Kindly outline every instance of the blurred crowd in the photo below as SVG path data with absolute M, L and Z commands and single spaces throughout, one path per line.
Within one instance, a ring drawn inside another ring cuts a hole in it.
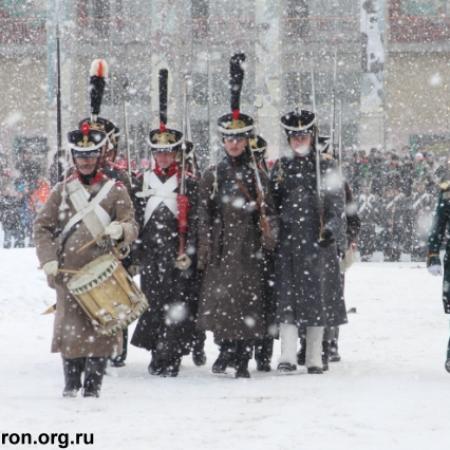
M 362 261 L 378 260 L 393 261 L 425 261 L 428 234 L 437 198 L 440 182 L 447 178 L 447 157 L 439 157 L 428 151 L 418 151 L 412 154 L 407 147 L 399 151 L 381 151 L 373 149 L 368 152 L 360 151 L 348 154 L 344 166 L 344 171 L 353 191 L 362 225 L 358 246 Z
M 50 184 L 45 178 L 41 176 L 41 168 L 33 159 L 31 154 L 24 154 L 23 158 L 12 170 L 5 156 L 0 156 L 0 243 L 6 248 L 33 246 L 32 229 L 32 225 L 36 214 L 39 209 L 46 201 L 50 192 Z
M 421 261 L 425 260 L 428 231 L 430 227 L 440 182 L 447 178 L 447 157 L 439 157 L 428 151 L 418 151 L 413 155 L 407 147 L 399 151 L 382 151 L 378 150 L 346 152 L 343 167 L 344 173 L 352 188 L 362 225 L 358 246 L 362 261 L 378 260 L 395 261 L 403 260 Z M 26 153 L 21 162 L 12 170 L 8 166 L 5 159 L 0 156 L 0 221 L 3 232 L 3 248 L 33 246 L 31 228 L 36 213 L 49 196 L 50 182 L 41 176 L 39 168 Z

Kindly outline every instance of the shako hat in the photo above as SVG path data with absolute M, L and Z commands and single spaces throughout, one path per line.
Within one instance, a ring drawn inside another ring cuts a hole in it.
M 85 122 L 80 129 L 69 132 L 67 136 L 69 147 L 72 150 L 72 156 L 88 158 L 100 155 L 101 149 L 108 141 L 108 137 L 103 131 L 91 128 L 88 123 Z
M 240 99 L 244 76 L 244 71 L 243 64 L 245 61 L 245 54 L 241 53 L 235 53 L 230 60 L 230 79 L 229 83 L 230 87 L 230 100 L 231 112 L 222 116 L 218 119 L 218 128 L 223 137 L 231 136 L 242 137 L 249 137 L 254 127 L 254 123 L 253 118 L 240 112 Z
M 309 134 L 313 134 L 315 129 L 316 117 L 315 113 L 307 110 L 297 110 L 290 112 L 286 114 L 281 117 L 281 124 L 288 136 L 303 135 Z
M 167 128 L 168 91 L 168 69 L 161 69 L 159 72 L 159 117 L 160 121 L 159 128 L 151 130 L 149 134 L 149 141 L 152 151 L 157 152 L 168 152 L 180 150 L 183 137 L 183 133 L 175 129 Z

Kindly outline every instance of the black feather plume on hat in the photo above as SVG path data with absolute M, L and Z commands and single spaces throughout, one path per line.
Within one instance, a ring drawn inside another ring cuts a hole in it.
M 161 69 L 159 72 L 159 105 L 160 127 L 161 132 L 165 131 L 167 120 L 168 96 L 168 69 Z
M 108 74 L 108 65 L 104 59 L 97 59 L 92 62 L 90 72 L 90 88 L 91 114 L 92 118 L 96 118 L 100 112 L 103 95 L 106 83 L 106 78 Z
M 231 110 L 233 114 L 233 118 L 236 119 L 239 117 L 240 107 L 240 97 L 243 83 L 244 75 L 243 63 L 244 63 L 246 58 L 244 53 L 236 53 L 231 57 L 230 62 L 230 80 L 231 102 Z

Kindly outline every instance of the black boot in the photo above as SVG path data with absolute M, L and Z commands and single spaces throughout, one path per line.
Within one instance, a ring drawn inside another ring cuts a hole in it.
M 322 344 L 322 359 L 323 371 L 328 371 L 329 369 L 329 351 L 330 343 L 327 341 L 323 341 Z
M 121 367 L 125 366 L 125 363 L 127 356 L 128 332 L 128 330 L 126 327 L 123 331 L 123 350 L 121 354 L 116 356 L 116 357 L 110 359 L 111 363 L 111 366 L 116 367 Z
M 254 342 L 245 340 L 240 340 L 236 342 L 235 349 L 235 360 L 236 362 L 235 366 L 236 370 L 235 377 L 238 378 L 250 378 L 250 374 L 248 368 L 248 364 L 250 359 L 252 355 Z
M 193 347 L 192 352 L 192 357 L 193 361 L 196 366 L 202 366 L 206 364 L 207 358 L 204 349 L 204 340 L 196 340 Z
M 323 374 L 323 368 L 319 367 L 310 367 L 307 369 L 307 373 L 310 374 Z
M 305 365 L 306 355 L 306 339 L 304 338 L 300 338 L 300 349 L 298 353 L 297 354 L 297 362 L 299 366 L 303 366 Z
M 181 363 L 181 358 L 179 357 L 174 357 L 176 358 L 172 358 L 165 366 L 165 369 L 162 374 L 163 376 L 172 377 L 177 377 L 179 372 L 179 370 Z
M 235 375 L 235 378 L 250 378 L 250 374 L 248 369 L 248 365 L 249 359 L 244 357 L 238 361 L 238 362 Z
M 230 341 L 223 341 L 220 345 L 220 352 L 218 357 L 213 364 L 212 368 L 212 372 L 218 374 L 225 373 L 227 366 L 235 366 L 236 350 L 234 342 Z
M 273 351 L 273 338 L 269 337 L 266 337 L 261 340 L 257 341 L 255 345 L 255 358 L 257 365 L 257 371 L 267 372 L 271 371 L 271 366 L 270 364 Z
M 218 357 L 214 363 L 213 364 L 212 368 L 212 372 L 217 374 L 221 373 L 225 373 L 227 367 L 229 362 L 229 355 L 227 351 L 225 351 L 221 350 Z
M 85 362 L 85 358 L 77 358 L 71 359 L 63 358 L 63 366 L 65 382 L 65 385 L 63 393 L 63 397 L 76 397 L 78 392 L 81 388 L 81 378 L 82 372 L 84 368 Z
M 107 358 L 101 357 L 91 357 L 86 358 L 85 373 L 84 384 L 83 397 L 99 397 L 103 377 L 106 365 Z
M 339 355 L 338 348 L 338 343 L 337 339 L 334 339 L 330 342 L 329 347 L 329 361 L 332 362 L 337 362 L 341 361 L 341 356 Z
M 165 365 L 163 359 L 158 355 L 159 354 L 155 351 L 150 352 L 152 353 L 151 361 L 148 367 L 148 370 L 151 376 L 152 375 L 158 376 L 161 375 L 165 370 Z
M 261 372 L 270 372 L 271 370 L 271 365 L 269 360 L 257 360 L 257 370 Z

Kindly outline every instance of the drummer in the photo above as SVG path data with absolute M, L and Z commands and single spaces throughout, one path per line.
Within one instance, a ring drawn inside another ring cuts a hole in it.
M 71 175 L 55 186 L 47 202 L 38 214 L 34 226 L 34 233 L 37 255 L 50 287 L 56 290 L 57 298 L 53 340 L 51 350 L 62 354 L 65 383 L 63 397 L 75 397 L 81 388 L 84 397 L 99 397 L 100 389 L 107 358 L 121 353 L 122 339 L 121 333 L 112 337 L 98 335 L 89 320 L 67 288 L 67 283 L 74 273 L 96 258 L 109 252 L 112 245 L 121 242 L 130 243 L 136 239 L 138 230 L 134 218 L 134 210 L 127 190 L 120 181 L 109 179 L 100 168 L 100 153 L 108 143 L 107 135 L 103 131 L 92 129 L 87 122 L 80 129 L 68 133 L 68 142 L 75 168 Z M 92 241 L 94 245 L 85 245 Z M 82 383 L 82 371 L 85 377 Z

